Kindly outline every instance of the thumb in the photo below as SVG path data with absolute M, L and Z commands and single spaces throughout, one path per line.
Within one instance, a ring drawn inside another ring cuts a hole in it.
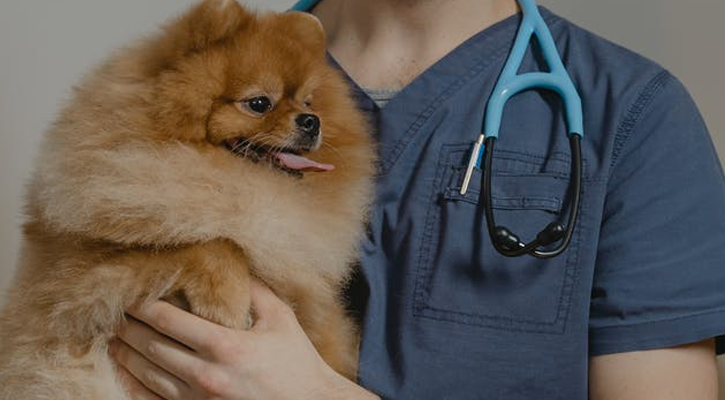
M 251 304 L 255 322 L 251 330 L 259 330 L 274 324 L 284 319 L 288 318 L 289 315 L 293 315 L 292 309 L 285 303 L 263 282 L 257 278 L 253 277 L 250 282 L 250 288 Z

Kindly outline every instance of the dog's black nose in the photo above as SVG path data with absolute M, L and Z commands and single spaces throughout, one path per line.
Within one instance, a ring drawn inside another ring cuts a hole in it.
M 315 115 L 311 114 L 301 114 L 297 116 L 295 121 L 300 131 L 300 132 L 304 133 L 307 137 L 314 140 L 319 136 L 320 130 L 320 122 L 319 118 Z

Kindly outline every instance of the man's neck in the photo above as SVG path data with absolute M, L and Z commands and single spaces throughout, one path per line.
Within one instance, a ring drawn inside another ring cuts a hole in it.
M 324 0 L 312 11 L 323 23 L 327 36 L 329 51 L 353 79 L 361 86 L 371 88 L 401 88 L 434 63 L 474 34 L 517 12 L 518 8 L 515 0 Z

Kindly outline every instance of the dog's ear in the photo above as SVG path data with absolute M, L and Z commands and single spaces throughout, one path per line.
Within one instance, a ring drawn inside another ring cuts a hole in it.
M 279 22 L 282 32 L 286 32 L 306 44 L 312 49 L 319 52 L 324 52 L 326 49 L 326 41 L 322 24 L 314 15 L 304 12 L 290 11 L 281 14 Z
M 184 14 L 164 25 L 160 34 L 145 41 L 144 46 L 139 49 L 141 64 L 145 75 L 153 78 L 187 55 L 205 48 L 232 35 L 252 22 L 255 17 L 234 0 L 206 0 L 189 9 Z
M 185 53 L 201 50 L 216 42 L 227 38 L 252 20 L 252 15 L 248 12 L 235 0 L 206 0 L 194 6 L 179 18 L 167 25 L 164 29 L 169 38 L 173 40 L 179 51 Z

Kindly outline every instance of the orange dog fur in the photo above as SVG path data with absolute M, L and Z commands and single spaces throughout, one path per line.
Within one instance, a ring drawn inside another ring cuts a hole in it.
M 28 194 L 21 261 L 8 301 L 0 317 L 0 399 L 126 400 L 107 354 L 107 341 L 113 337 L 128 307 L 160 298 L 181 298 L 193 313 L 223 325 L 240 329 L 248 328 L 250 315 L 249 276 L 259 277 L 296 311 L 299 321 L 325 360 L 336 370 L 353 379 L 357 371 L 357 329 L 346 315 L 339 294 L 350 273 L 372 192 L 374 151 L 363 116 L 358 112 L 341 75 L 326 63 L 323 29 L 313 17 L 299 13 L 252 14 L 232 0 L 206 0 L 167 25 L 162 32 L 118 52 L 84 79 L 46 136 Z M 240 137 L 272 149 L 287 147 L 299 133 L 294 119 L 303 112 L 319 116 L 322 142 L 303 151 L 320 163 L 336 165 L 334 171 L 289 173 L 268 159 L 255 160 L 232 153 L 227 145 Z M 274 103 L 263 115 L 250 109 L 250 97 L 264 95 Z

